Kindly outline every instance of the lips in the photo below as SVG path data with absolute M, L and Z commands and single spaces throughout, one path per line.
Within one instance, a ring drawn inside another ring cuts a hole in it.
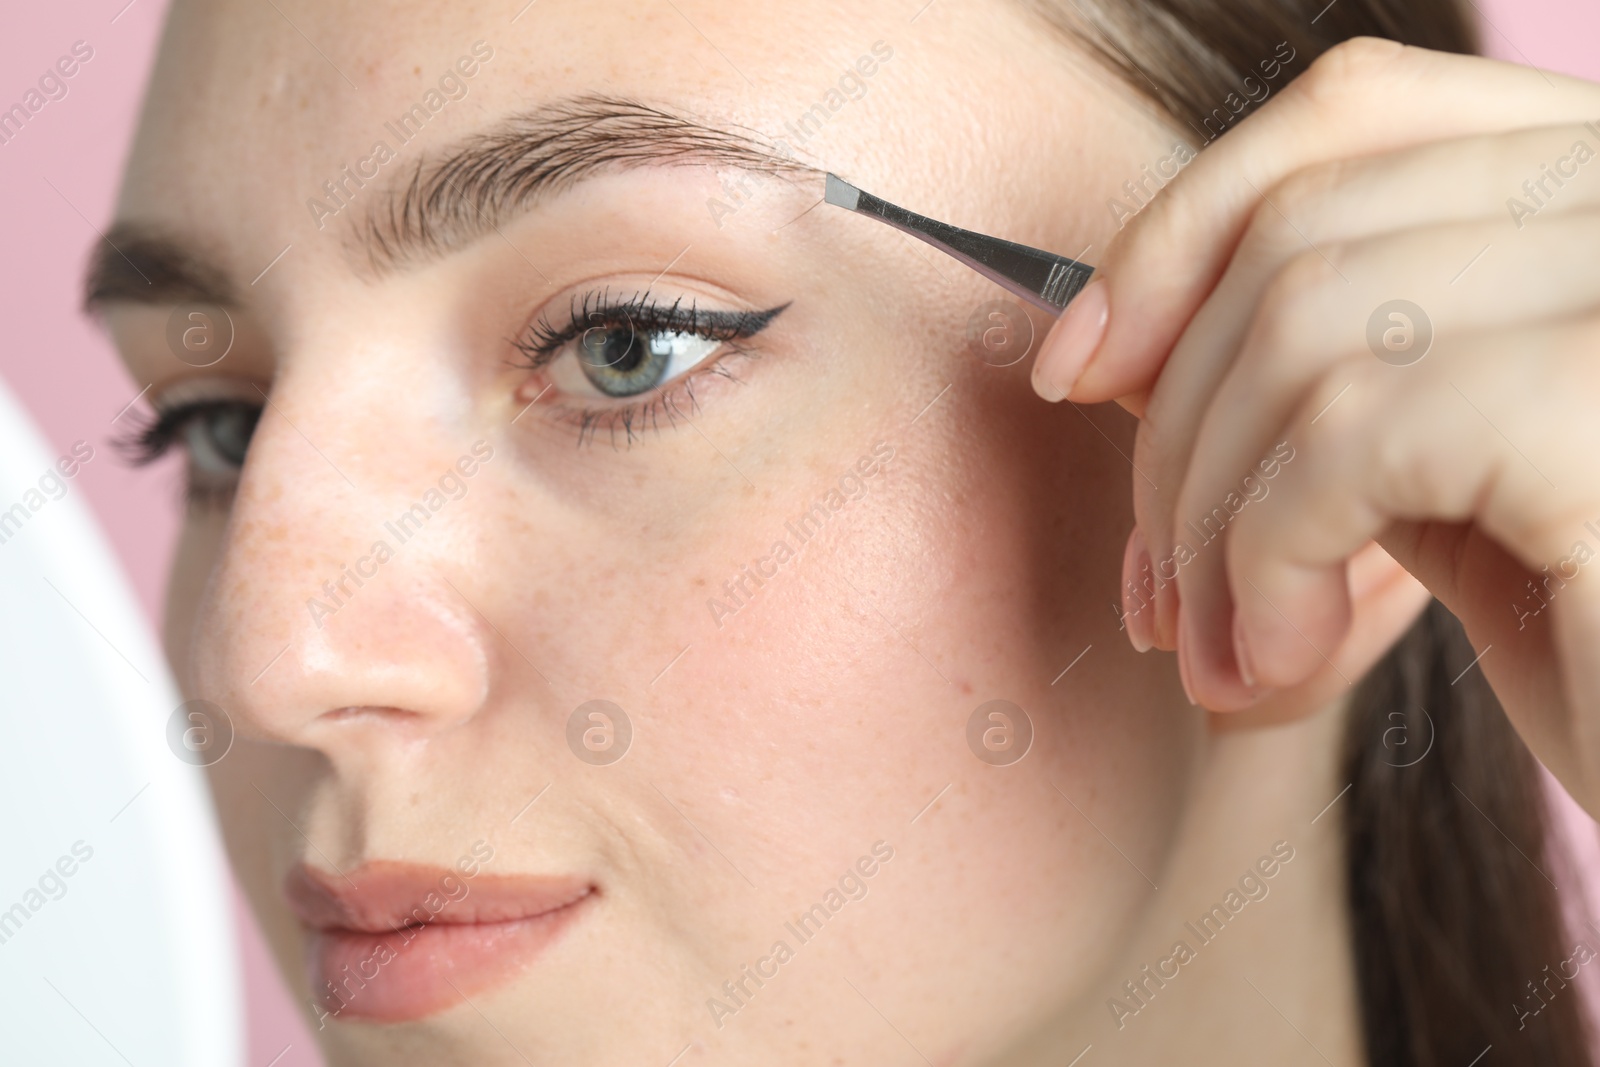
M 394 1022 L 420 1018 L 463 1003 L 466 999 L 512 980 L 558 939 L 596 892 L 591 882 L 570 878 L 477 873 L 470 877 L 458 870 L 383 860 L 369 862 L 342 875 L 302 865 L 291 870 L 283 888 L 291 908 L 309 930 L 308 962 L 313 999 L 334 1018 Z

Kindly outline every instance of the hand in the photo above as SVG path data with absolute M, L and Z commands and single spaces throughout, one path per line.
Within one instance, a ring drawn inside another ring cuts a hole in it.
M 1117 236 L 1094 282 L 1048 336 L 1034 373 L 1040 393 L 1088 403 L 1116 399 L 1141 418 L 1133 460 L 1136 521 L 1123 572 L 1127 631 L 1137 647 L 1175 648 L 1190 698 L 1216 711 L 1275 704 L 1296 714 L 1326 704 L 1372 667 L 1433 594 L 1461 619 L 1487 677 L 1526 742 L 1591 814 L 1600 814 L 1600 573 L 1600 472 L 1600 86 L 1505 64 L 1360 39 L 1338 47 L 1193 163 Z

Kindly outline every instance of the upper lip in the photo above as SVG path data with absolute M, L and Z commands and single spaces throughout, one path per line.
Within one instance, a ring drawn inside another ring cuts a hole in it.
M 379 933 L 429 923 L 466 924 L 502 923 L 537 917 L 578 902 L 595 890 L 587 880 L 563 876 L 515 875 L 480 871 L 471 877 L 453 869 L 393 860 L 374 860 L 342 873 L 331 873 L 300 863 L 285 878 L 284 892 L 292 910 L 311 929 L 346 930 Z

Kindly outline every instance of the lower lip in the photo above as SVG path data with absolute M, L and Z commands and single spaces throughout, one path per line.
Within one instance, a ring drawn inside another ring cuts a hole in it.
M 336 1018 L 396 1022 L 418 1019 L 464 1003 L 466 999 L 513 980 L 558 939 L 588 901 L 587 897 L 538 916 L 497 923 L 435 923 L 394 932 L 374 933 L 341 929 L 311 931 L 309 961 L 313 995 L 323 1011 Z

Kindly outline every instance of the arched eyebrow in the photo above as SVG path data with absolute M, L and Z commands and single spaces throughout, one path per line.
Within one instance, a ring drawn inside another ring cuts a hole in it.
M 393 183 L 357 190 L 350 206 L 359 210 L 344 237 L 347 250 L 375 276 L 406 269 L 462 248 L 532 208 L 540 199 L 602 173 L 651 166 L 722 165 L 775 176 L 822 178 L 824 171 L 797 159 L 788 144 L 768 140 L 757 131 L 737 125 L 714 125 L 688 114 L 636 100 L 585 94 L 505 118 L 431 156 L 418 156 Z M 162 229 L 127 221 L 114 224 L 92 254 L 84 295 L 84 307 L 92 310 L 112 302 L 169 304 L 183 301 L 230 304 L 241 288 L 216 261 Z
M 585 94 L 513 117 L 457 143 L 436 160 L 422 159 L 410 165 L 408 177 L 375 200 L 358 227 L 355 243 L 377 273 L 402 267 L 460 249 L 532 207 L 542 197 L 559 192 L 600 173 L 650 166 L 697 165 L 727 166 L 777 176 L 823 178 L 824 171 L 796 159 L 788 144 L 769 141 L 756 131 L 736 125 L 714 126 L 687 114 L 626 98 Z

